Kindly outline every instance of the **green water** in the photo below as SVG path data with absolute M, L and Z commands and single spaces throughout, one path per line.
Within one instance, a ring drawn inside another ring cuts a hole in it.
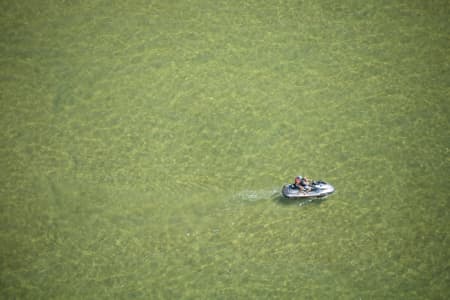
M 450 295 L 449 185 L 450 7 L 447 1 L 91 1 L 54 1 L 0 3 L 0 142 L 0 298 L 7 299 L 448 299 Z M 338 192 L 324 201 L 307 204 L 284 200 L 278 195 L 282 185 L 300 174 L 331 182 Z

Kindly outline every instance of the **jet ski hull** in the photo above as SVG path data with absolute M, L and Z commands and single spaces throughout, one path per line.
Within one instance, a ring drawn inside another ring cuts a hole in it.
M 309 191 L 301 191 L 296 188 L 294 188 L 292 184 L 285 184 L 282 189 L 282 195 L 286 198 L 299 199 L 318 198 L 322 198 L 332 194 L 335 192 L 335 188 L 330 184 L 326 182 L 322 181 L 316 181 L 310 186 L 311 190 Z

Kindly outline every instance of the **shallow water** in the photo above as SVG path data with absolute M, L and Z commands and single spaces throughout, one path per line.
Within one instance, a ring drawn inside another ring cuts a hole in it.
M 449 6 L 444 0 L 428 4 L 421 1 L 368 2 L 286 1 L 274 3 L 257 1 L 214 3 L 200 0 L 180 3 L 153 2 L 107 3 L 100 1 L 30 4 L 3 4 L 1 16 L 1 121 L 0 192 L 1 289 L 3 298 L 45 298 L 260 299 L 446 299 L 449 295 L 449 101 Z M 300 174 L 332 183 L 338 192 L 325 199 L 308 202 L 284 200 L 280 195 L 281 186 Z

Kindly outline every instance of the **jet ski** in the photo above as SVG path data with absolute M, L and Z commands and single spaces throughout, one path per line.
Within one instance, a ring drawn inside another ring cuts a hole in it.
M 323 198 L 335 192 L 335 188 L 330 184 L 324 181 L 321 180 L 317 181 L 313 181 L 311 185 L 309 185 L 310 191 L 301 191 L 296 187 L 292 184 L 285 184 L 282 189 L 282 194 L 285 198 L 298 199 L 319 198 Z

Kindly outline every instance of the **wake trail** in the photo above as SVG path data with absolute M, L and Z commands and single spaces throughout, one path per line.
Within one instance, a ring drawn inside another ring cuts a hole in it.
M 281 195 L 280 189 L 277 187 L 278 188 L 264 189 L 255 190 L 251 189 L 248 189 L 237 192 L 233 197 L 233 200 L 238 201 L 251 202 L 255 202 L 265 200 L 272 199 Z

